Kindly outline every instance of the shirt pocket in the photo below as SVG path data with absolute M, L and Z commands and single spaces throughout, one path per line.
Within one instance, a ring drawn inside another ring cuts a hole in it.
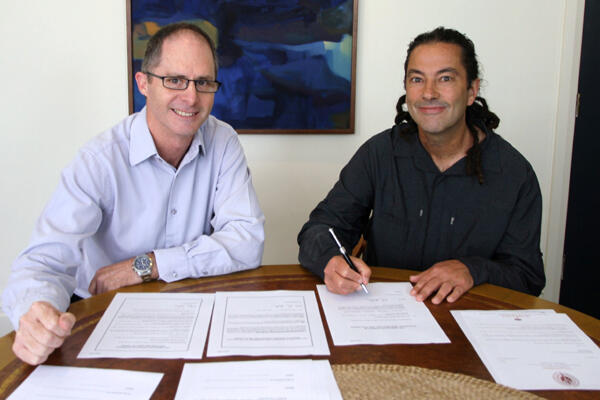
M 406 252 L 411 250 L 408 242 L 408 238 L 410 230 L 410 224 L 407 219 L 391 212 L 387 211 L 374 213 L 370 225 L 367 238 L 368 260 L 375 263 L 378 266 L 393 266 L 397 267 L 406 265 Z

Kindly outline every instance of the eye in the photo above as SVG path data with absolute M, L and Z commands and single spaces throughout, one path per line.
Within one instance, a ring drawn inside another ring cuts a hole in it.
M 440 77 L 440 81 L 443 82 L 449 82 L 453 80 L 454 79 L 450 76 L 448 75 L 444 75 Z
M 176 77 L 165 77 L 164 82 L 165 86 L 172 89 L 182 90 L 187 88 L 188 84 L 188 80 L 184 78 Z
M 414 76 L 409 79 L 409 82 L 414 83 L 419 83 L 423 81 L 421 77 Z
M 200 79 L 195 81 L 197 86 L 200 87 L 205 87 L 209 85 L 209 81 L 204 79 Z

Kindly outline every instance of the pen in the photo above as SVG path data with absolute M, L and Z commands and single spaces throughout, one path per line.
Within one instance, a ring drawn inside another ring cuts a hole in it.
M 339 250 L 346 262 L 352 270 L 358 273 L 359 272 L 358 270 L 352 261 L 348 256 L 346 252 L 346 250 L 341 244 L 335 234 L 333 230 L 334 229 L 330 227 L 328 230 L 331 235 L 335 241 L 339 248 Z M 367 294 L 369 293 L 367 289 L 365 284 L 361 282 L 360 284 L 364 292 Z

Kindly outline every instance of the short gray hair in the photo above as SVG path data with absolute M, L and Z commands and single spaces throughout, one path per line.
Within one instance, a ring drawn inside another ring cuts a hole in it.
M 194 32 L 204 39 L 209 45 L 213 58 L 215 70 L 215 78 L 216 80 L 218 69 L 218 64 L 215 45 L 213 41 L 207 33 L 199 27 L 193 24 L 185 22 L 179 22 L 166 25 L 150 38 L 147 45 L 143 61 L 141 67 L 142 72 L 148 72 L 159 64 L 161 58 L 162 46 L 163 42 L 169 37 L 179 32 L 186 30 Z

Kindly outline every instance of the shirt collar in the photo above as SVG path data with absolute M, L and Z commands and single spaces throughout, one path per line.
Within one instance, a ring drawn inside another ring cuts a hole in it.
M 145 105 L 140 112 L 136 116 L 133 120 L 131 128 L 129 155 L 130 163 L 133 167 L 150 157 L 157 154 L 157 151 L 147 123 L 146 109 Z
M 184 156 L 179 166 L 181 168 L 192 161 L 201 154 L 204 154 L 204 132 L 206 131 L 208 122 L 210 117 L 204 122 L 196 133 L 188 150 Z
M 147 123 L 147 111 L 145 105 L 133 120 L 131 128 L 129 156 L 131 166 L 134 166 L 149 158 L 158 154 L 156 147 Z M 182 160 L 181 165 L 183 165 L 194 159 L 201 152 L 203 152 L 204 144 L 204 132 L 207 128 L 210 117 L 202 125 L 198 131 L 194 136 L 193 140 L 186 154 Z
M 392 129 L 392 139 L 394 155 L 398 157 L 412 157 L 417 168 L 425 171 L 440 173 L 428 152 L 424 148 L 421 143 L 416 134 L 405 136 L 401 135 L 398 131 L 398 125 L 394 125 Z M 491 130 L 484 127 L 480 127 L 486 134 L 486 138 L 480 143 L 482 154 L 482 166 L 484 171 L 501 172 L 501 166 L 498 142 L 498 135 Z M 467 161 L 463 158 L 450 168 L 446 173 L 450 173 L 453 175 L 462 175 L 466 174 L 464 163 Z

